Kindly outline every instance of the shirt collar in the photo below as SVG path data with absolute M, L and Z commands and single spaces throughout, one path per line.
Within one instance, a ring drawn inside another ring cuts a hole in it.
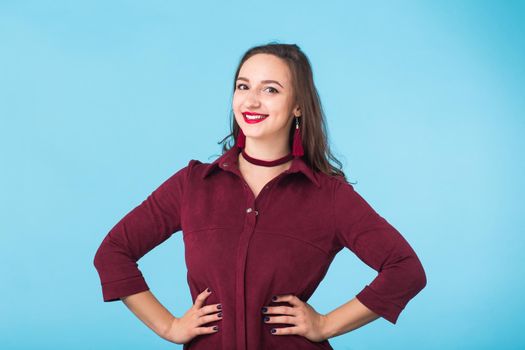
M 234 145 L 233 147 L 228 150 L 219 157 L 214 161 L 207 165 L 202 175 L 203 180 L 210 174 L 218 167 L 225 170 L 230 166 L 237 166 L 238 160 L 238 155 L 241 151 L 240 148 Z M 306 163 L 301 157 L 295 157 L 292 159 L 292 163 L 290 167 L 287 171 L 289 173 L 301 172 L 313 183 L 318 187 L 321 187 L 317 175 Z

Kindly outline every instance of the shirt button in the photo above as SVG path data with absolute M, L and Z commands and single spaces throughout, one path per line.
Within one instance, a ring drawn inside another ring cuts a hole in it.
M 253 209 L 251 208 L 247 208 L 246 211 L 248 213 L 252 212 Z
M 224 162 L 223 165 L 223 166 L 227 166 L 230 164 L 228 162 Z

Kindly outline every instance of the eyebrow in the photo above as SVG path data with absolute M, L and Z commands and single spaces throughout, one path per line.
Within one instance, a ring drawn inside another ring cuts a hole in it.
M 284 88 L 278 81 L 272 80 L 264 80 L 260 82 L 263 83 L 274 83 L 282 87 L 283 88 Z M 249 82 L 249 79 L 242 77 L 238 77 L 237 80 L 243 80 Z

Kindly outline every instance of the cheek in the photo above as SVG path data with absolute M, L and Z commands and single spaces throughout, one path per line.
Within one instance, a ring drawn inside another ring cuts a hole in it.
M 235 91 L 233 95 L 232 102 L 233 105 L 235 106 L 239 106 L 242 102 L 243 99 L 242 94 L 237 91 Z
M 232 100 L 232 109 L 237 119 L 237 115 L 240 115 L 240 100 L 234 96 Z
M 283 117 L 286 117 L 289 113 L 288 106 L 283 101 L 279 101 L 275 100 L 267 104 L 268 110 Z
M 234 96 L 232 102 L 232 108 L 235 113 L 240 115 L 240 108 L 242 103 L 242 99 Z

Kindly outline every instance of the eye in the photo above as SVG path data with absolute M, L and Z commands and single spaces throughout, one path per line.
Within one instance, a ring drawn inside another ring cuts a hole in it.
M 240 88 L 241 86 L 245 86 L 247 85 L 240 83 L 242 84 L 238 84 L 237 87 L 237 89 L 241 90 L 245 90 Z
M 267 89 L 271 89 L 272 91 L 269 92 L 273 93 L 271 94 L 278 93 L 278 90 L 272 87 L 268 87 Z

